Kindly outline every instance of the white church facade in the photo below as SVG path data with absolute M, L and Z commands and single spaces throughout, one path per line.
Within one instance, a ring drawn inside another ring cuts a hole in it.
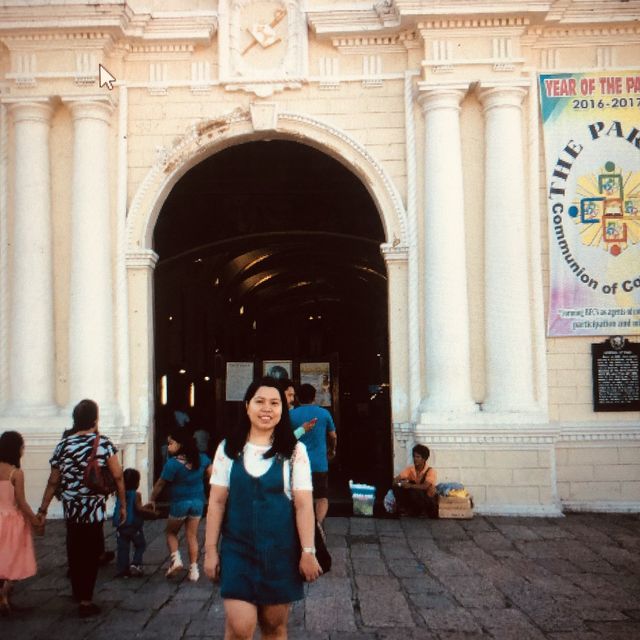
M 281 140 L 306 146 L 333 159 L 360 182 L 372 201 L 384 238 L 379 244 L 386 272 L 391 457 L 395 471 L 408 463 L 413 443 L 428 444 L 441 481 L 460 481 L 471 491 L 479 513 L 558 515 L 567 510 L 640 511 L 640 412 L 636 404 L 601 411 L 595 404 L 592 346 L 616 334 L 639 343 L 640 237 L 633 220 L 624 223 L 621 260 L 635 261 L 635 276 L 617 276 L 631 323 L 567 335 L 549 328 L 554 272 L 568 262 L 553 263 L 554 230 L 549 188 L 554 170 L 569 181 L 569 155 L 554 167 L 545 158 L 545 122 L 540 97 L 541 76 L 560 79 L 548 89 L 576 101 L 574 117 L 585 99 L 564 77 L 623 77 L 625 121 L 592 129 L 593 136 L 616 135 L 633 154 L 627 181 L 640 174 L 640 144 L 633 133 L 633 121 L 640 130 L 640 89 L 632 79 L 640 73 L 640 1 L 532 0 L 497 2 L 474 0 L 347 2 L 340 0 L 105 0 L 101 2 L 6 0 L 0 6 L 0 431 L 19 430 L 25 438 L 28 497 L 36 505 L 46 481 L 49 455 L 69 421 L 73 405 L 86 396 L 100 403 L 100 428 L 118 444 L 124 466 L 136 466 L 152 483 L 160 372 L 157 367 L 154 272 L 162 258 L 153 238 L 166 201 L 182 179 L 202 162 L 238 145 Z

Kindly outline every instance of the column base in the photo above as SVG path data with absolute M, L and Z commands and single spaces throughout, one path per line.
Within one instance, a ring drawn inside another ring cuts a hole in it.
M 448 406 L 440 402 L 435 402 L 427 398 L 420 404 L 420 423 L 427 424 L 444 424 L 473 422 L 475 417 L 479 414 L 481 410 L 479 405 L 471 401 Z
M 49 403 L 33 405 L 17 404 L 9 403 L 1 414 L 8 417 L 43 417 L 50 417 L 60 415 L 60 408 L 58 405 Z

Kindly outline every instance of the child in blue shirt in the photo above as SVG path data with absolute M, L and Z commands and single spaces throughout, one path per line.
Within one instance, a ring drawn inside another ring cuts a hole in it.
M 149 506 L 155 509 L 155 502 L 162 492 L 165 486 L 169 484 L 169 512 L 165 531 L 167 544 L 170 554 L 170 565 L 166 572 L 168 578 L 175 576 L 184 568 L 180 552 L 178 535 L 181 528 L 184 527 L 190 563 L 188 577 L 190 581 L 198 581 L 200 575 L 197 562 L 199 550 L 198 537 L 198 526 L 204 511 L 205 498 L 204 485 L 208 482 L 211 472 L 211 460 L 198 450 L 195 440 L 188 430 L 175 428 L 170 433 L 167 439 L 169 457 L 151 493 Z
M 146 548 L 146 542 L 143 531 L 144 519 L 144 513 L 155 518 L 155 511 L 143 506 L 140 492 L 138 490 L 140 482 L 140 474 L 136 469 L 126 468 L 123 473 L 125 488 L 125 493 L 127 512 L 127 517 L 124 523 L 120 522 L 120 501 L 117 497 L 113 517 L 113 524 L 116 528 L 117 550 L 117 572 L 116 577 L 127 577 L 131 576 L 138 577 L 143 575 L 142 562 L 143 554 Z M 130 551 L 132 545 L 134 549 L 133 560 L 130 564 Z

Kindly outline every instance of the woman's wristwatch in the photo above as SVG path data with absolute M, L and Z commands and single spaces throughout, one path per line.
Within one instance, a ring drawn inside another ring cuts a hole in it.
M 315 556 L 316 552 L 316 548 L 314 547 L 302 547 L 302 552 L 304 553 L 308 553 Z

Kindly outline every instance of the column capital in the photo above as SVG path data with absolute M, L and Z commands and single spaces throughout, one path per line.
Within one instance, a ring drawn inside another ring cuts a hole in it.
M 108 96 L 74 96 L 66 97 L 62 96 L 62 102 L 69 107 L 74 120 L 89 119 L 93 119 L 100 120 L 108 124 L 110 124 L 112 114 L 115 108 L 115 102 Z
M 408 259 L 408 251 L 409 249 L 407 245 L 403 244 L 382 243 L 380 246 L 383 257 L 386 263 L 393 262 L 406 262 Z
M 11 114 L 14 124 L 27 121 L 46 123 L 50 123 L 53 113 L 52 98 L 5 98 L 1 102 L 7 105 L 9 113 Z
M 127 269 L 154 269 L 158 261 L 159 257 L 155 251 L 149 249 L 147 250 L 131 251 L 126 254 L 126 265 Z
M 424 82 L 419 82 L 417 100 L 422 109 L 423 113 L 437 109 L 451 109 L 460 110 L 460 105 L 468 90 L 468 84 L 435 85 Z
M 520 109 L 525 96 L 528 94 L 529 84 L 490 84 L 482 87 L 477 90 L 477 96 L 485 112 L 493 108 L 502 107 L 515 107 Z

